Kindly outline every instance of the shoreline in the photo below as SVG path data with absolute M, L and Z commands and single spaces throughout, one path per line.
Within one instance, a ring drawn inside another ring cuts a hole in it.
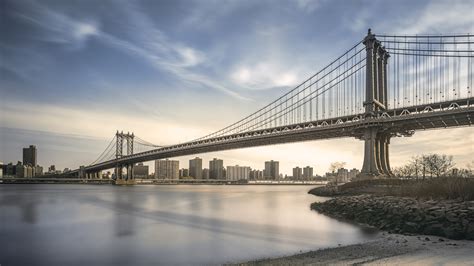
M 387 189 L 370 184 L 362 186 L 352 184 L 342 191 L 335 187 L 319 187 L 311 189 L 308 193 L 317 196 L 329 197 L 328 201 L 312 203 L 311 209 L 320 213 L 338 220 L 357 224 L 361 226 L 366 225 L 379 229 L 381 233 L 376 239 L 361 243 L 317 250 L 298 254 L 274 258 L 264 258 L 237 264 L 238 265 L 351 265 L 359 264 L 380 265 L 471 265 L 474 260 L 474 241 L 472 241 L 472 215 L 474 210 L 473 201 L 418 199 L 408 197 L 388 195 Z M 389 184 L 398 186 L 401 184 Z
M 276 258 L 268 258 L 233 264 L 237 265 L 325 265 L 329 264 L 344 265 L 360 264 L 375 265 L 399 264 L 404 265 L 427 265 L 440 264 L 463 265 L 471 265 L 474 260 L 474 241 L 462 240 L 453 240 L 445 238 L 428 235 L 408 235 L 392 234 L 384 232 L 374 240 L 362 243 L 318 250 L 287 256 Z

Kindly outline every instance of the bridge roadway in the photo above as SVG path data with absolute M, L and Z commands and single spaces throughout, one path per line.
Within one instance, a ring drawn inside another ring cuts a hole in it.
M 362 138 L 364 129 L 371 127 L 378 127 L 389 133 L 398 134 L 404 134 L 411 131 L 453 127 L 469 126 L 473 123 L 471 118 L 474 114 L 474 97 L 451 101 L 393 109 L 379 113 L 371 117 L 366 117 L 362 114 L 327 119 L 252 131 L 219 137 L 173 145 L 135 154 L 85 167 L 86 172 L 94 172 L 113 168 L 118 164 L 128 164 L 194 154 L 250 147 L 297 142 L 303 141 L 350 137 Z M 78 169 L 69 174 L 78 174 Z

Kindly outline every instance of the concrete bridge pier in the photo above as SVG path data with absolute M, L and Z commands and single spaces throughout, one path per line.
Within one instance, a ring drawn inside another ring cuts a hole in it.
M 136 183 L 133 172 L 134 167 L 133 163 L 129 165 L 120 165 L 115 167 L 115 177 L 116 175 L 115 184 L 118 185 L 132 185 L 136 184 Z M 125 167 L 126 173 L 124 177 L 123 170 Z
M 118 185 L 124 185 L 125 183 L 125 181 L 123 175 L 123 171 L 122 173 L 123 167 L 121 165 L 117 165 L 114 169 L 115 179 L 115 184 Z
M 126 184 L 128 185 L 132 185 L 136 184 L 136 182 L 134 176 L 134 164 L 129 164 L 131 165 L 127 165 L 127 177 Z
M 389 159 L 389 153 L 390 133 L 382 132 L 380 128 L 376 127 L 371 127 L 366 129 L 365 130 L 362 137 L 365 143 L 364 146 L 364 157 L 363 166 L 358 178 L 363 179 L 386 178 L 393 176 L 390 168 Z

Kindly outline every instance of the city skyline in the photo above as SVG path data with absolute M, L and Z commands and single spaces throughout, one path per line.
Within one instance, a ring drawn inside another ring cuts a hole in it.
M 329 7 L 324 1 L 288 1 L 264 10 L 260 4 L 243 1 L 230 3 L 223 14 L 212 14 L 212 2 L 203 2 L 184 22 L 177 21 L 172 15 L 157 19 L 147 13 L 149 8 L 159 13 L 160 6 L 138 3 L 112 7 L 119 13 L 126 9 L 132 11 L 124 15 L 131 25 L 125 26 L 104 14 L 109 5 L 104 2 L 92 13 L 90 3 L 78 3 L 74 10 L 62 4 L 52 5 L 30 1 L 20 2 L 6 1 L 8 22 L 1 26 L 7 37 L 0 40 L 1 50 L 8 51 L 1 69 L 2 94 L 0 134 L 0 161 L 16 162 L 21 148 L 33 143 L 40 147 L 39 164 L 46 166 L 54 163 L 60 169 L 86 165 L 102 151 L 115 130 L 127 130 L 157 144 L 168 145 L 193 139 L 228 125 L 264 105 L 284 92 L 328 63 L 329 59 L 346 49 L 346 44 L 358 41 L 368 28 L 375 24 L 374 32 L 424 33 L 461 31 L 472 32 L 473 21 L 467 1 L 456 1 L 452 3 L 420 1 L 411 5 L 393 6 L 384 19 L 368 18 L 367 14 L 377 12 L 391 3 L 377 3 L 372 7 L 366 7 L 363 1 L 347 3 L 341 1 Z M 289 173 L 295 165 L 314 165 L 316 173 L 325 173 L 332 161 L 346 161 L 348 168 L 360 168 L 362 164 L 361 154 L 363 143 L 355 139 L 335 139 L 237 150 L 196 155 L 207 161 L 215 157 L 221 158 L 233 165 L 248 165 L 255 169 L 260 169 L 257 162 L 273 159 L 282 162 L 281 170 Z M 470 128 L 445 129 L 441 135 L 437 131 L 417 132 L 410 138 L 392 138 L 391 166 L 403 165 L 412 156 L 424 153 L 443 153 L 452 155 L 461 167 L 471 162 L 473 137 Z M 356 14 L 353 21 L 335 21 L 324 15 L 327 9 L 343 10 L 347 8 Z M 281 23 L 286 27 L 278 27 L 279 23 L 273 16 L 282 12 L 288 15 Z M 29 59 L 36 68 L 23 66 L 24 51 L 28 51 Z M 441 18 L 430 16 L 446 9 L 448 5 L 452 11 Z M 170 14 L 178 14 L 180 4 L 168 6 Z M 26 32 L 32 32 L 28 37 L 34 47 L 22 42 Z M 188 157 L 171 158 L 184 165 Z M 407 15 L 402 20 L 395 15 L 398 11 Z M 237 26 L 219 25 L 228 20 Z M 175 24 L 179 26 L 182 34 L 172 30 Z M 250 8 L 258 19 L 246 14 Z M 294 38 L 306 41 L 294 43 Z M 156 63 L 163 59 L 167 64 Z

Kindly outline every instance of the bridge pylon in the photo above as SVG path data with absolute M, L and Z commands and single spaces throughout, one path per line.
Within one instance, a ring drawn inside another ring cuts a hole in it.
M 363 43 L 366 47 L 366 92 L 364 104 L 365 108 L 364 118 L 370 120 L 386 110 L 388 105 L 387 94 L 387 63 L 389 54 L 375 36 L 369 28 L 367 36 L 364 39 Z M 391 135 L 376 125 L 372 125 L 362 129 L 359 138 L 364 140 L 364 157 L 363 166 L 359 178 L 365 179 L 376 178 L 381 178 L 393 176 L 390 168 L 389 157 L 389 146 Z
M 131 185 L 135 184 L 134 173 L 134 164 L 122 164 L 118 163 L 114 169 L 115 177 L 115 185 Z M 134 137 L 133 131 L 131 134 L 127 132 L 128 133 L 119 132 L 117 129 L 116 136 L 116 159 L 118 160 L 124 156 L 123 151 L 123 145 L 126 144 L 126 155 L 132 155 L 134 151 Z M 123 174 L 123 170 L 125 167 L 126 173 L 125 177 Z

